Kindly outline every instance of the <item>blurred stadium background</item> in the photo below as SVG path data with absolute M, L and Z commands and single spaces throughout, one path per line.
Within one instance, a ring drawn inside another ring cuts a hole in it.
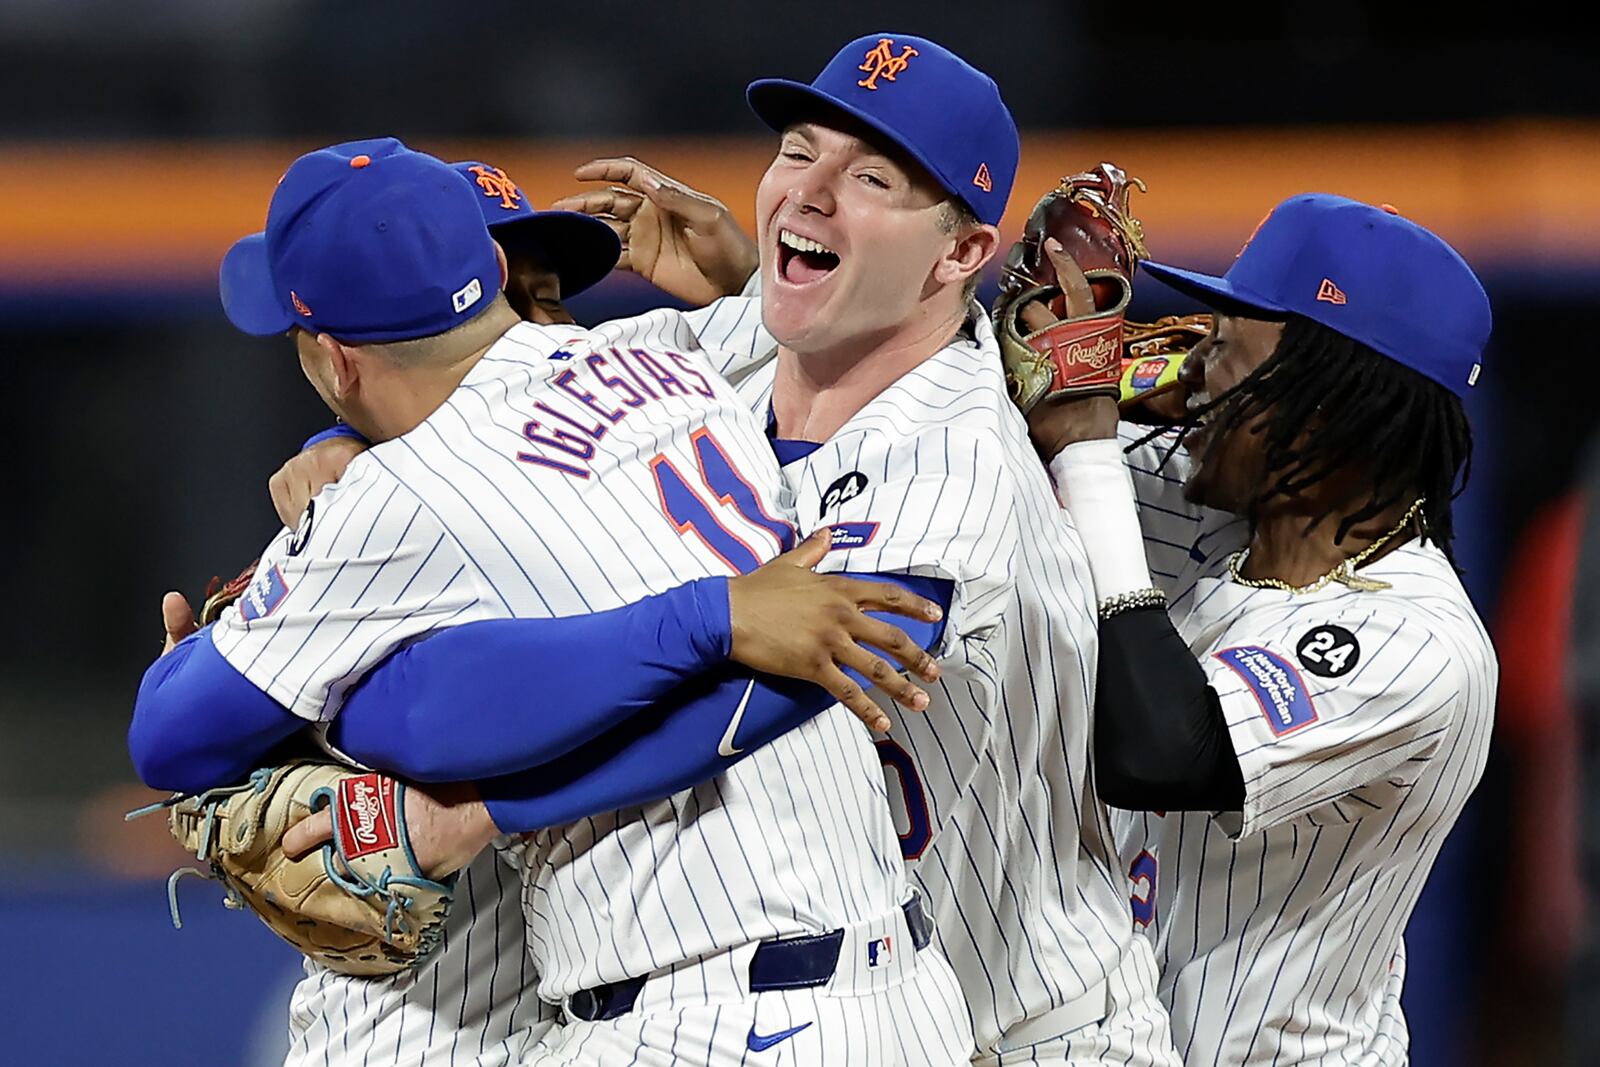
M 1563 23 L 1515 16 L 1471 32 L 1423 5 L 1267 5 L 1174 18 L 1153 7 L 1022 0 L 980 10 L 948 0 L 807 4 L 397 4 L 325 0 L 3 0 L 0 12 L 0 240 L 0 346 L 6 354 L 7 512 L 0 547 L 12 608 L 0 622 L 0 902 L 16 951 L 3 979 L 7 1064 L 258 1065 L 281 1054 L 284 1000 L 298 961 L 248 917 L 220 909 L 214 889 L 187 883 L 184 931 L 169 927 L 162 879 L 183 860 L 158 818 L 124 826 L 121 814 L 152 796 L 135 782 L 123 741 L 135 686 L 159 646 L 158 597 L 170 587 L 198 595 L 212 575 L 230 576 L 275 530 L 265 479 L 326 416 L 280 341 L 251 341 L 231 331 L 215 299 L 215 268 L 230 241 L 260 225 L 275 179 L 297 154 L 332 141 L 391 133 L 446 158 L 480 157 L 505 167 L 541 207 L 572 189 L 571 167 L 595 154 L 632 153 L 725 200 L 745 222 L 772 141 L 743 106 L 742 87 L 757 75 L 811 76 L 843 40 L 886 28 L 935 36 L 996 76 L 1024 131 L 1024 164 L 1005 229 L 1012 238 L 1033 201 L 1060 176 L 1109 159 L 1150 184 L 1134 201 L 1157 257 L 1220 269 L 1273 202 L 1313 188 L 1393 204 L 1458 245 L 1486 280 L 1497 314 L 1491 358 L 1472 407 L 1480 449 L 1458 527 L 1468 586 L 1507 658 L 1497 749 L 1485 781 L 1443 856 L 1411 927 L 1407 1001 L 1418 1067 L 1596 1062 L 1594 1011 L 1569 1012 L 1585 930 L 1580 856 L 1584 692 L 1567 680 L 1600 669 L 1593 627 L 1597 526 L 1574 487 L 1600 481 L 1588 452 L 1598 419 L 1581 402 L 1600 293 L 1600 100 L 1588 41 Z M 665 298 L 634 278 L 617 276 L 573 304 L 585 323 L 641 310 Z M 1135 313 L 1188 310 L 1144 284 Z

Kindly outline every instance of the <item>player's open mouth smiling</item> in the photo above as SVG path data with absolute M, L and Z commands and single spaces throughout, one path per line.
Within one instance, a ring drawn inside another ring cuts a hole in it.
M 792 285 L 801 286 L 822 280 L 840 264 L 839 255 L 816 240 L 799 235 L 785 228 L 780 228 L 777 238 L 777 274 L 779 279 Z

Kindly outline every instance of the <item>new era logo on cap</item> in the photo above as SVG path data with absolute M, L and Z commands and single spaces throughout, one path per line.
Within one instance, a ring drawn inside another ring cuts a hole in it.
M 992 192 L 993 186 L 992 177 L 986 163 L 981 163 L 973 180 L 973 184 L 985 192 Z
M 1316 300 L 1338 305 L 1343 305 L 1347 303 L 1347 296 L 1331 279 L 1323 278 L 1319 286 Z

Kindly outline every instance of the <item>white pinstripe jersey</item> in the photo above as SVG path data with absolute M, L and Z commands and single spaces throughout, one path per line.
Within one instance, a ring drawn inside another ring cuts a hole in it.
M 518 1063 L 555 1020 L 556 1011 L 535 994 L 536 972 L 528 950 L 518 888 L 522 882 L 515 850 L 496 846 L 479 857 L 460 873 L 442 947 L 428 964 L 409 974 L 386 979 L 362 979 L 336 974 L 306 960 L 306 978 L 294 989 L 289 1012 L 290 1047 L 285 1067 L 338 1067 L 381 1064 L 385 1067 L 509 1067 Z
M 1178 1049 L 1187 1065 L 1400 1064 L 1407 1062 L 1407 1036 L 1398 998 L 1404 971 L 1402 934 L 1441 844 L 1482 772 L 1487 755 L 1498 670 L 1492 645 L 1453 570 L 1439 549 L 1410 541 L 1358 572 L 1393 584 L 1387 591 L 1358 592 L 1336 583 L 1309 595 L 1246 587 L 1228 578 L 1227 561 L 1246 542 L 1246 521 L 1186 503 L 1180 491 L 1190 461 L 1181 450 L 1159 469 L 1163 445 L 1145 445 L 1129 456 L 1150 568 L 1171 599 L 1171 616 L 1219 695 L 1247 787 L 1242 813 L 1114 813 L 1121 850 L 1134 882 L 1135 920 L 1153 940 Z M 1136 440 L 1137 427 L 1123 427 L 1123 444 Z
M 666 310 L 596 328 L 515 326 L 473 367 L 454 394 L 415 430 L 370 449 L 318 497 L 311 528 L 282 534 L 265 550 L 254 585 L 213 631 L 218 650 L 256 685 L 309 720 L 332 717 L 348 689 L 387 653 L 437 628 L 486 618 L 562 616 L 614 608 L 702 576 L 722 575 L 770 559 L 790 532 L 782 480 L 759 424 L 712 367 L 678 312 Z M 876 753 L 853 715 L 837 705 L 716 778 L 664 801 L 538 832 L 524 850 L 523 910 L 542 995 L 551 1001 L 598 984 L 640 976 L 692 957 L 766 938 L 822 932 L 892 911 L 904 900 L 905 880 Z
M 915 877 L 933 902 L 939 941 L 963 985 L 980 1050 L 994 1046 L 1006 1028 L 1077 998 L 1117 967 L 1129 944 L 1125 880 L 1118 869 L 1107 812 L 1095 796 L 1087 765 L 1097 636 L 1094 596 L 1083 547 L 1058 503 L 1003 381 L 998 350 L 986 317 L 975 308 L 972 338 L 959 338 L 877 396 L 815 452 L 786 466 L 803 532 L 825 523 L 842 525 L 852 549 L 829 555 L 828 569 L 925 575 L 954 581 L 954 597 L 939 655 L 943 673 L 926 714 L 904 713 L 879 693 L 894 726 L 880 746 L 903 846 Z M 769 410 L 777 346 L 759 325 L 759 300 L 738 296 L 689 315 L 708 347 L 731 353 L 726 372 L 763 419 Z

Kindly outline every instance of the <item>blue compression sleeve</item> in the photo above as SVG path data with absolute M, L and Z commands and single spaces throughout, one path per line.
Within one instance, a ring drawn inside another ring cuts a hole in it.
M 525 832 L 660 799 L 717 776 L 755 750 L 800 725 L 835 702 L 825 690 L 808 683 L 745 672 L 731 667 L 686 685 L 654 716 L 639 716 L 621 723 L 552 764 L 476 783 L 494 822 L 505 833 Z M 896 575 L 853 574 L 849 576 L 895 582 L 949 610 L 954 584 L 946 580 Z M 944 624 L 871 613 L 905 630 L 922 648 L 932 649 L 943 635 Z M 857 683 L 866 684 L 862 676 L 846 671 Z
M 366 764 L 422 782 L 488 778 L 550 761 L 660 701 L 681 684 L 725 662 L 731 645 L 727 578 L 701 579 L 624 607 L 587 616 L 479 621 L 443 630 L 397 652 L 373 669 L 349 695 L 327 732 L 330 744 Z
M 193 793 L 242 779 L 274 746 L 307 724 L 250 683 L 215 648 L 208 628 L 186 638 L 147 669 L 140 686 L 128 735 L 129 751 L 140 779 L 151 788 Z
M 367 764 L 422 781 L 463 780 L 506 772 L 551 759 L 626 716 L 647 708 L 683 681 L 725 661 L 730 639 L 726 579 L 705 579 L 611 612 L 557 619 L 488 621 L 453 628 L 399 652 L 352 693 L 329 735 L 334 744 Z M 154 788 L 193 792 L 236 781 L 255 768 L 274 746 L 307 724 L 250 683 L 219 654 L 206 631 L 186 639 L 146 670 L 127 739 L 139 778 Z M 535 717 L 524 713 L 529 706 L 564 708 L 561 717 Z M 507 765 L 501 745 L 520 744 L 520 756 Z M 594 676 L 566 674 L 574 663 L 584 663 Z M 477 720 L 462 716 L 463 706 L 485 714 Z M 573 691 L 548 688 L 551 681 L 565 682 Z

